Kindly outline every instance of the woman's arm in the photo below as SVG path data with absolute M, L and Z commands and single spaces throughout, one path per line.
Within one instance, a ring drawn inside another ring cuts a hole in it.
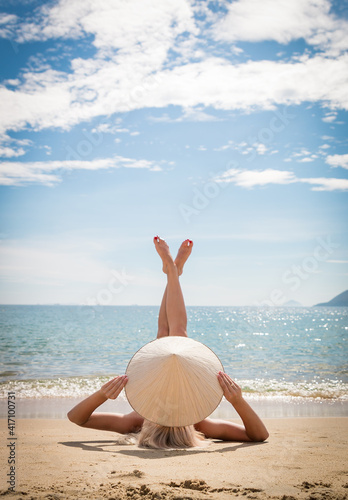
M 269 434 L 263 422 L 250 406 L 243 398 L 241 389 L 225 372 L 219 372 L 218 379 L 223 390 L 225 398 L 231 403 L 241 418 L 243 422 L 247 436 L 252 441 L 263 441 L 268 438 Z
M 96 409 L 108 399 L 116 399 L 127 382 L 127 377 L 124 375 L 115 378 L 103 385 L 100 390 L 96 392 L 75 406 L 67 415 L 70 421 L 80 426 L 90 428 L 101 430 L 107 430 L 125 434 L 132 432 L 136 432 L 141 427 L 143 420 L 136 412 L 132 412 L 126 415 L 119 414 L 93 413 Z
M 241 388 L 225 373 L 219 371 L 218 378 L 219 382 L 224 392 L 224 396 L 233 406 L 243 421 L 244 426 L 235 423 L 222 420 L 206 419 L 195 426 L 197 430 L 203 432 L 207 438 L 220 439 L 228 441 L 253 441 L 260 442 L 264 441 L 268 438 L 269 434 L 264 424 L 258 416 L 242 396 Z

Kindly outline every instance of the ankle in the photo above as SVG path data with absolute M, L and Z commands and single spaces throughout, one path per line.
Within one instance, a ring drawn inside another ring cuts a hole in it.
M 169 275 L 169 274 L 178 276 L 178 270 L 176 264 L 172 261 L 167 263 L 166 262 L 166 267 L 167 275 Z

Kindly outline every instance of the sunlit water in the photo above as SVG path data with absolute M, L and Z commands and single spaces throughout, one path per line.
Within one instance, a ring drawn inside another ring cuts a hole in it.
M 271 398 L 296 398 L 338 400 L 348 400 L 347 342 L 348 328 L 348 308 L 253 308 L 219 307 L 188 307 L 188 335 L 206 344 L 219 356 L 225 369 L 242 387 L 245 394 L 254 399 Z M 102 307 L 76 306 L 0 306 L 1 357 L 0 374 L 0 398 L 6 398 L 8 390 L 15 390 L 19 398 L 78 397 L 86 395 L 99 388 L 111 375 L 124 373 L 131 357 L 139 348 L 156 336 L 158 308 L 133 306 Z

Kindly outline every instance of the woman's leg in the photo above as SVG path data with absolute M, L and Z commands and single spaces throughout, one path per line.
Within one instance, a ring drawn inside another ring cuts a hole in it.
M 168 265 L 167 280 L 167 291 L 166 310 L 169 328 L 169 336 L 187 336 L 187 320 L 186 309 L 180 283 L 177 269 L 174 263 L 172 265 Z
M 187 322 L 186 310 L 179 280 L 179 272 L 181 275 L 183 266 L 192 250 L 192 242 L 186 239 L 181 246 L 174 262 L 170 253 L 169 248 L 165 241 L 157 237 L 154 240 L 156 248 L 163 262 L 163 270 L 167 275 L 167 286 L 162 301 L 159 317 L 159 336 L 163 336 L 167 331 L 169 335 L 176 336 L 187 336 L 186 330 Z
M 164 337 L 169 335 L 169 328 L 166 311 L 167 290 L 167 286 L 166 286 L 162 300 L 159 312 L 158 321 L 158 329 L 157 338 L 159 338 Z
M 157 339 L 169 335 L 169 327 L 166 309 L 167 295 L 167 286 L 166 286 L 162 300 L 159 312 L 158 323 L 158 328 Z M 193 242 L 187 239 L 181 244 L 174 262 L 177 268 L 179 277 L 182 274 L 184 265 L 192 251 Z

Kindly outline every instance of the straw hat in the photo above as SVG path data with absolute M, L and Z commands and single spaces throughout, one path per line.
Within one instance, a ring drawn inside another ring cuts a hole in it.
M 167 336 L 153 341 L 142 347 L 133 357 L 129 363 L 126 372 L 128 380 L 125 390 L 128 401 L 134 410 L 144 418 L 155 423 L 169 427 L 185 426 L 197 423 L 207 417 L 216 409 L 222 398 L 223 392 L 217 378 L 218 372 L 224 369 L 219 359 L 211 349 L 201 343 L 190 338 L 178 336 Z

